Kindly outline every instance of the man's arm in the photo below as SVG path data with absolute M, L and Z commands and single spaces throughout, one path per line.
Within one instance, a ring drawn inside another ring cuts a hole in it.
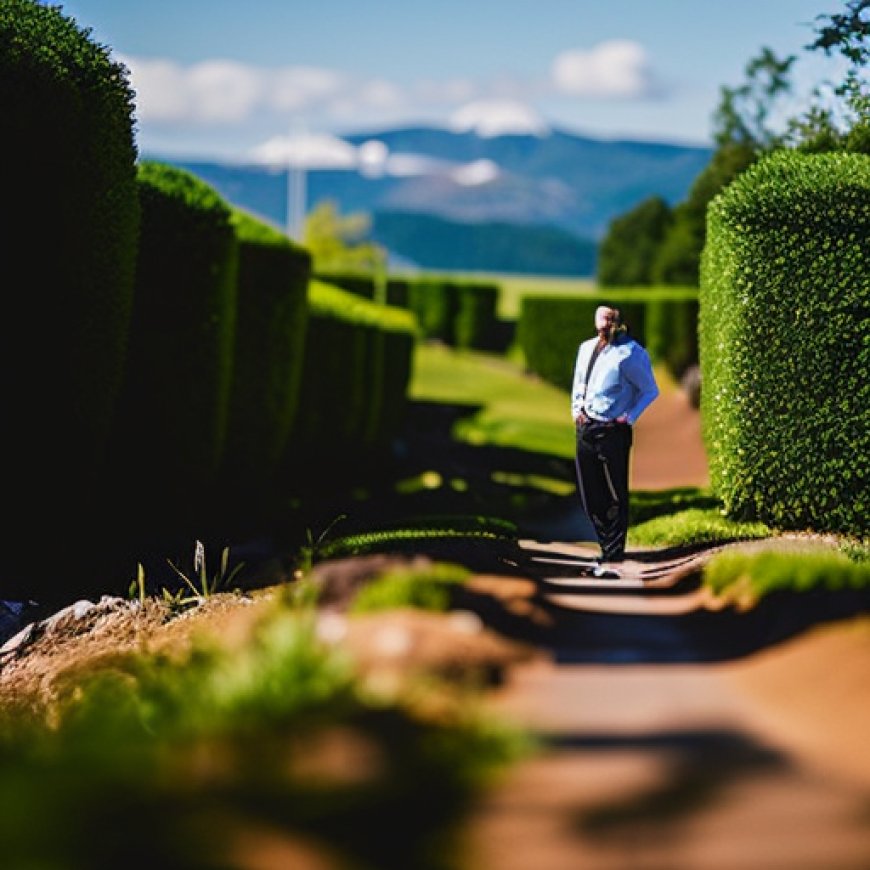
M 634 348 L 630 357 L 626 362 L 624 369 L 627 378 L 637 390 L 636 400 L 623 416 L 623 422 L 633 425 L 644 411 L 659 394 L 659 388 L 656 382 L 648 352 L 639 345 Z
M 581 412 L 582 402 L 586 387 L 585 380 L 585 367 L 581 365 L 582 347 L 582 343 L 577 352 L 575 363 L 571 396 L 571 405 L 572 417 L 576 422 Z

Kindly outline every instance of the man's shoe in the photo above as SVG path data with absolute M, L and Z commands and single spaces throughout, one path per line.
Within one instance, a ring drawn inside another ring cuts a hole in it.
M 592 576 L 601 579 L 620 579 L 620 574 L 615 570 L 610 568 L 606 568 L 601 564 L 597 564 L 592 570 Z

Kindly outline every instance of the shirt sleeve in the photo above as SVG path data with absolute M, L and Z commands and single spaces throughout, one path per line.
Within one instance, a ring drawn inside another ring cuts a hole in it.
M 648 352 L 641 345 L 636 345 L 625 365 L 625 375 L 637 391 L 635 400 L 626 413 L 628 424 L 633 425 L 642 413 L 659 394 L 659 388 L 656 382 Z
M 585 371 L 581 364 L 581 360 L 583 345 L 581 344 L 578 349 L 575 363 L 571 396 L 571 404 L 572 418 L 575 420 L 580 413 L 582 406 L 582 401 L 585 390 Z

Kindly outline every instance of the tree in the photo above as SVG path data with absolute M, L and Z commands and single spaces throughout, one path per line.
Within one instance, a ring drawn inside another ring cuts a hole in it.
M 597 272 L 598 282 L 603 286 L 625 286 L 648 285 L 653 283 L 652 268 L 656 252 L 664 237 L 672 220 L 671 209 L 661 197 L 655 196 L 641 201 L 636 207 L 610 223 L 608 231 L 599 248 Z
M 319 203 L 306 217 L 302 244 L 312 255 L 314 271 L 339 271 L 377 273 L 383 270 L 386 259 L 385 251 L 379 245 L 367 240 L 371 224 L 369 217 L 363 213 L 341 215 L 333 201 L 326 200 Z
M 700 259 L 706 236 L 706 208 L 713 197 L 764 153 L 782 145 L 784 138 L 770 127 L 769 122 L 777 100 L 793 89 L 788 75 L 797 57 L 778 58 L 771 49 L 764 47 L 745 67 L 745 82 L 735 87 L 722 87 L 719 104 L 713 115 L 713 134 L 717 147 L 709 163 L 694 181 L 685 201 L 677 205 L 657 235 L 645 227 L 640 215 L 644 214 L 643 203 L 612 222 L 610 231 L 599 249 L 599 281 L 602 285 L 626 283 L 657 283 L 698 286 Z
M 757 160 L 758 154 L 754 146 L 746 142 L 733 142 L 720 145 L 707 165 L 695 179 L 685 201 L 677 205 L 673 212 L 673 219 L 656 251 L 652 268 L 652 278 L 655 283 L 697 286 L 699 278 L 700 258 L 706 236 L 706 212 L 709 202 L 734 179 Z
M 685 200 L 674 208 L 673 218 L 655 254 L 650 280 L 656 283 L 697 284 L 700 257 L 706 238 L 706 211 L 709 201 L 761 156 L 782 147 L 807 151 L 850 151 L 870 154 L 870 82 L 866 73 L 870 65 L 870 0 L 845 0 L 845 12 L 816 16 L 816 38 L 803 49 L 843 57 L 849 66 L 842 80 L 817 84 L 807 110 L 775 128 L 772 123 L 781 100 L 793 92 L 792 74 L 797 55 L 780 58 L 766 46 L 744 68 L 745 79 L 740 85 L 720 88 L 720 101 L 712 117 L 715 151 L 708 165 L 695 180 Z M 631 240 L 623 240 L 622 247 L 631 247 Z M 604 257 L 604 242 L 598 256 Z
M 781 144 L 783 138 L 767 125 L 778 98 L 792 92 L 792 84 L 789 73 L 797 58 L 794 54 L 779 59 L 769 47 L 763 47 L 758 55 L 750 60 L 744 68 L 745 81 L 737 87 L 722 86 L 720 90 L 720 102 L 713 116 L 713 138 L 719 147 L 735 144 L 749 146 L 758 151 L 768 150 Z
M 865 153 L 870 153 L 870 85 L 866 71 L 870 63 L 870 0 L 847 0 L 845 13 L 816 16 L 821 23 L 816 30 L 817 38 L 804 47 L 810 51 L 821 51 L 827 56 L 838 53 L 848 64 L 846 74 L 840 83 L 824 82 L 815 89 L 812 106 L 803 114 L 791 120 L 789 124 L 790 143 L 801 150 L 814 152 L 838 150 Z

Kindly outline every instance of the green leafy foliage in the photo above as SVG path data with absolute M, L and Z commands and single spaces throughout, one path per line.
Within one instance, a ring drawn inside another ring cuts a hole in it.
M 3 132 L 0 138 L 0 171 L 5 219 L 3 234 L 3 301 L 4 339 L 0 345 L 0 381 L 7 423 L 0 432 L 0 474 L 6 495 L 16 508 L 4 526 L 4 541 L 10 551 L 2 589 L 5 596 L 52 598 L 89 591 L 94 581 L 93 533 L 106 521 L 105 490 L 108 484 L 104 462 L 126 359 L 139 223 L 133 127 L 133 94 L 125 67 L 111 59 L 110 51 L 58 7 L 25 0 L 4 0 L 0 5 L 0 96 Z M 59 559 L 66 564 L 63 573 L 55 569 Z M 47 558 L 34 560 L 37 550 Z
M 285 457 L 284 474 L 297 487 L 321 486 L 326 481 L 338 478 L 358 466 L 361 457 L 384 448 L 395 435 L 403 418 L 413 362 L 417 328 L 413 314 L 405 309 L 380 304 L 321 281 L 313 280 L 309 287 L 309 311 L 298 413 Z
M 640 524 L 654 518 L 667 516 L 690 509 L 705 510 L 722 507 L 719 499 L 709 490 L 688 486 L 657 490 L 634 490 L 630 493 L 629 520 L 632 526 Z
M 797 552 L 770 549 L 757 552 L 724 552 L 715 556 L 704 568 L 703 583 L 722 598 L 751 603 L 765 595 L 779 591 L 808 592 L 814 590 L 866 589 L 870 584 L 870 564 L 852 561 L 844 554 L 822 546 L 805 548 Z
M 870 277 L 867 240 L 870 236 L 870 157 L 852 154 L 808 155 L 781 151 L 761 161 L 739 178 L 711 205 L 701 287 L 701 361 L 704 386 L 701 405 L 712 484 L 730 517 L 759 520 L 777 528 L 825 530 L 862 536 L 867 534 L 870 498 L 870 432 L 867 413 L 870 402 Z
M 232 524 L 239 538 L 266 516 L 275 514 L 280 508 L 277 482 L 297 412 L 303 372 L 305 338 L 308 320 L 308 285 L 312 258 L 308 252 L 265 223 L 234 208 L 231 219 L 238 243 L 238 258 L 235 337 L 226 442 L 221 473 L 225 506 L 236 514 Z
M 238 247 L 229 207 L 214 189 L 189 172 L 155 161 L 142 161 L 137 174 L 142 217 L 128 358 L 112 452 L 118 500 L 129 501 L 129 492 L 138 493 L 132 510 L 118 517 L 128 525 L 119 535 L 137 535 L 139 529 L 173 528 L 179 537 L 191 537 L 214 521 L 221 465 L 225 450 L 232 379 L 236 321 Z
M 466 582 L 471 572 L 461 566 L 444 563 L 437 563 L 425 568 L 418 569 L 412 568 L 390 571 L 377 577 L 359 591 L 351 604 L 350 613 L 366 613 L 407 607 L 437 612 L 447 612 L 451 602 L 451 587 Z
M 386 258 L 384 250 L 378 245 L 367 240 L 371 222 L 365 213 L 341 214 L 335 202 L 325 199 L 316 205 L 307 215 L 303 232 L 302 245 L 311 252 L 315 271 L 341 271 L 373 273 L 384 268 Z
M 660 246 L 673 219 L 671 209 L 661 197 L 654 196 L 642 201 L 632 209 L 612 221 L 605 236 L 599 246 L 597 268 L 598 285 L 602 287 L 618 287 L 650 285 L 654 283 L 653 266 Z
M 735 143 L 749 146 L 757 151 L 768 150 L 779 143 L 780 137 L 769 125 L 768 121 L 779 97 L 789 93 L 792 87 L 790 72 L 798 57 L 792 55 L 780 58 L 768 47 L 763 47 L 755 57 L 751 58 L 744 68 L 745 80 L 737 87 L 722 86 L 720 101 L 713 118 L 714 138 L 719 146 Z
M 565 390 L 570 390 L 577 350 L 582 341 L 594 335 L 594 312 L 598 306 L 604 304 L 618 307 L 630 328 L 630 335 L 647 348 L 654 363 L 663 362 L 676 376 L 697 359 L 698 293 L 692 288 L 652 287 L 648 288 L 615 288 L 608 291 L 592 292 L 574 297 L 538 295 L 523 298 L 517 331 L 517 340 L 529 369 L 549 382 Z
M 689 508 L 669 515 L 651 519 L 631 527 L 629 538 L 632 545 L 645 546 L 676 545 L 720 542 L 763 538 L 771 535 L 771 529 L 761 522 L 742 522 L 729 519 L 718 509 Z
M 692 183 L 686 199 L 674 208 L 672 220 L 666 229 L 654 256 L 651 273 L 655 283 L 698 287 L 701 254 L 706 240 L 706 213 L 709 202 L 733 180 L 757 159 L 757 152 L 751 145 L 740 142 L 726 142 L 718 147 L 707 165 Z
M 32 714 L 24 722 L 5 709 L 0 734 L 0 801 L 7 810 L 0 819 L 5 859 L 10 866 L 61 866 L 70 870 L 129 866 L 222 868 L 242 846 L 253 822 L 338 860 L 342 866 L 444 870 L 453 865 L 449 839 L 470 801 L 496 772 L 531 749 L 522 732 L 482 715 L 460 699 L 441 698 L 435 714 L 400 693 L 365 685 L 345 653 L 320 641 L 310 611 L 295 611 L 284 604 L 260 615 L 245 643 L 228 646 L 200 638 L 186 655 L 120 655 L 88 672 L 68 676 L 44 723 Z M 344 760 L 340 768 L 328 762 L 337 749 Z

